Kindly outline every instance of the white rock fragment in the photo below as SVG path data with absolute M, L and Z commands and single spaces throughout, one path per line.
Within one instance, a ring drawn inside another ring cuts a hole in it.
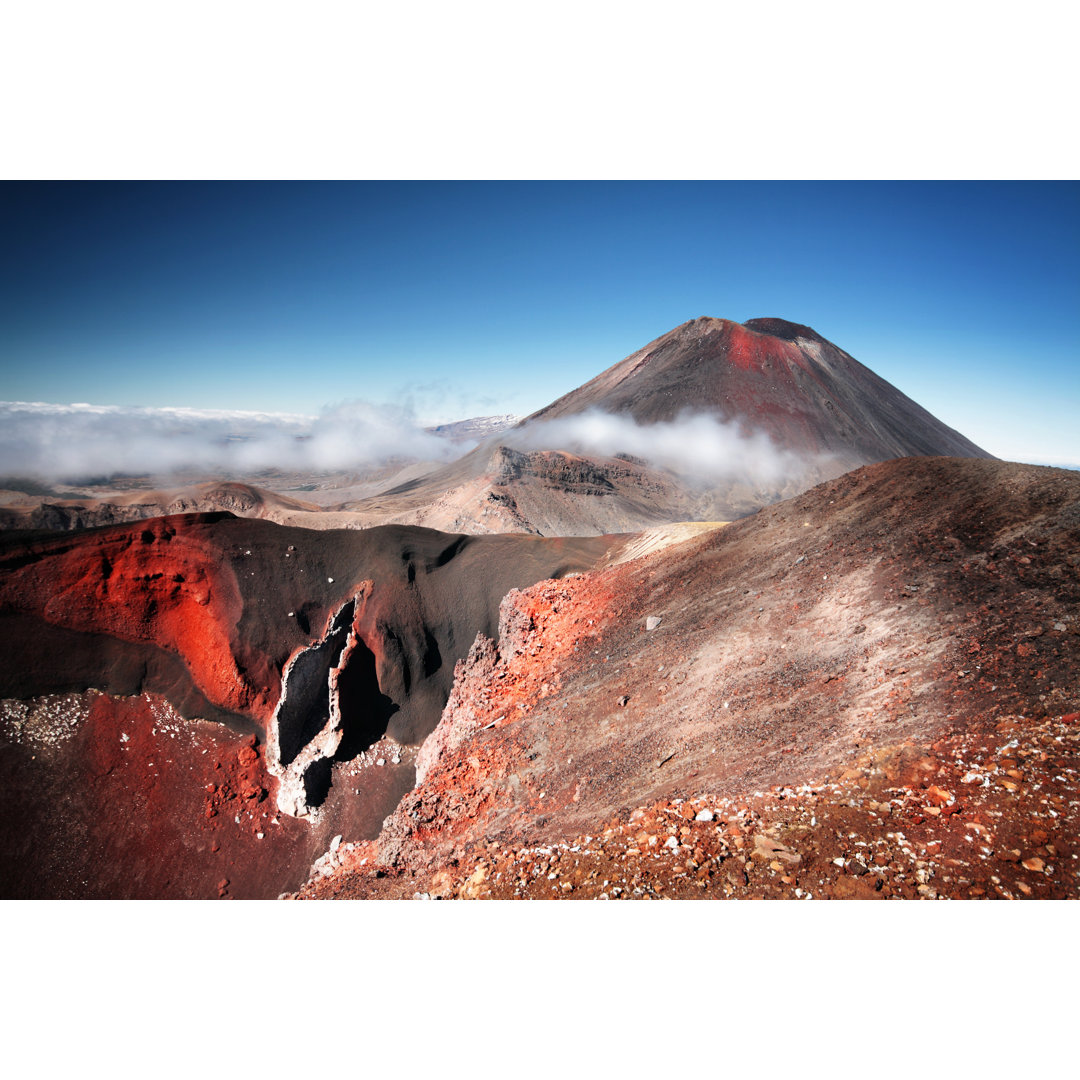
M 342 841 L 342 835 L 338 834 L 330 842 L 330 852 L 336 852 L 340 846 Z
M 714 820 L 714 815 L 712 811 L 707 809 L 703 809 L 697 813 L 694 820 L 697 821 L 710 822 Z
M 328 583 L 333 583 L 335 579 L 332 577 L 328 577 L 327 579 Z
M 677 850 L 679 846 L 679 842 L 676 836 L 672 836 L 665 842 L 664 847 L 673 851 Z

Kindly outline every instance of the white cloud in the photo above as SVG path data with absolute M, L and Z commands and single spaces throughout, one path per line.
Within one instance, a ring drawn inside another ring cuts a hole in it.
M 165 475 L 181 469 L 246 472 L 269 468 L 318 471 L 345 470 L 398 457 L 444 460 L 464 451 L 421 429 L 410 409 L 352 400 L 323 410 L 319 416 L 234 411 L 0 402 L 0 475 L 56 479 L 109 476 L 119 473 Z
M 747 430 L 740 423 L 723 421 L 710 414 L 685 412 L 673 421 L 644 425 L 627 416 L 592 409 L 580 414 L 534 423 L 523 429 L 505 432 L 499 440 L 518 449 L 563 449 L 586 454 L 608 456 L 627 454 L 671 470 L 685 478 L 715 483 L 724 479 L 768 486 L 779 485 L 808 471 L 813 464 L 777 446 L 764 432 Z

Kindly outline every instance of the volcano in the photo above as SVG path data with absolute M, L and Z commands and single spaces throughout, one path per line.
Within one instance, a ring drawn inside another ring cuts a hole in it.
M 265 474 L 222 483 L 219 477 L 179 490 L 135 490 L 43 497 L 35 485 L 0 495 L 0 529 L 76 529 L 192 511 L 222 511 L 308 528 L 326 529 L 399 524 L 478 534 L 525 532 L 543 536 L 600 535 L 648 528 L 674 521 L 727 521 L 737 519 L 855 467 L 903 456 L 991 456 L 810 328 L 775 318 L 751 319 L 743 325 L 726 319 L 698 318 L 673 329 L 568 394 L 517 423 L 509 416 L 479 418 L 439 429 L 450 440 L 483 438 L 479 446 L 448 464 L 402 462 L 322 479 L 321 490 L 291 473 L 277 488 Z M 594 427 L 598 418 L 614 431 L 582 441 L 582 427 Z M 659 445 L 679 443 L 677 461 L 669 460 Z
M 733 520 L 858 466 L 901 457 L 938 455 L 989 458 L 988 454 L 809 327 L 770 317 L 745 322 L 699 317 L 676 328 L 455 462 L 350 506 L 364 521 L 409 523 L 470 532 L 530 531 L 544 535 L 581 535 L 636 530 L 675 520 Z M 649 457 L 650 432 L 707 416 L 728 431 L 726 461 L 693 462 L 693 433 L 676 467 Z M 609 416 L 623 420 L 636 451 L 626 454 L 615 433 L 605 453 L 564 444 L 573 439 L 574 421 L 590 417 Z M 755 467 L 764 457 L 771 463 L 766 477 Z
M 708 412 L 766 433 L 778 447 L 807 458 L 827 454 L 847 469 L 899 457 L 943 455 L 986 458 L 992 456 L 952 429 L 811 328 L 777 318 L 755 318 L 743 324 L 705 316 L 683 324 L 613 366 L 589 382 L 528 417 L 525 424 L 578 414 L 590 409 L 629 416 L 642 425 L 673 421 L 688 412 Z
M 1080 735 L 1075 673 L 1080 662 L 1080 475 L 995 460 L 808 328 L 776 320 L 696 320 L 676 329 L 452 464 L 427 472 L 396 464 L 389 489 L 343 505 L 275 499 L 238 482 L 143 497 L 140 516 L 159 504 L 186 511 L 124 523 L 119 499 L 103 519 L 73 509 L 0 534 L 0 887 L 8 898 L 531 897 L 1076 897 Z M 772 483 L 730 477 L 712 487 L 644 458 L 536 442 L 582 417 L 615 416 L 646 437 L 695 414 L 799 467 Z M 205 511 L 222 498 L 233 511 Z

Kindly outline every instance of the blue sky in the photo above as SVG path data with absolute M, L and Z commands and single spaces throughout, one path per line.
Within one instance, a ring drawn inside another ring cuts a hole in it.
M 411 406 L 423 422 L 539 408 L 686 319 L 704 315 L 736 319 L 773 315 L 808 324 L 990 452 L 1017 460 L 1080 463 L 1080 360 L 1076 332 L 1080 289 L 1080 185 L 1073 183 L 729 183 L 7 183 L 0 185 L 0 400 L 308 412 L 355 399 Z

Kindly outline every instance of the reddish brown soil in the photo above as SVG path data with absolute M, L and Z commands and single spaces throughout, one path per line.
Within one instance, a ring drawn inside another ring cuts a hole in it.
M 1080 895 L 1080 847 L 1077 843 L 1080 713 L 1037 722 L 1009 717 L 988 730 L 973 729 L 926 747 L 908 743 L 863 755 L 840 774 L 798 787 L 777 787 L 736 798 L 711 795 L 660 801 L 602 823 L 595 832 L 515 849 L 502 840 L 468 845 L 442 868 L 419 870 L 379 863 L 376 844 L 350 845 L 334 875 L 316 877 L 299 894 L 301 898 L 684 899 L 734 898 L 749 899 L 1071 899 Z
M 440 726 L 418 757 L 419 786 L 404 799 L 376 843 L 344 848 L 305 895 L 467 895 L 495 887 L 494 895 L 551 893 L 532 876 L 536 848 L 558 850 L 573 891 L 601 893 L 604 879 L 626 892 L 697 890 L 702 867 L 725 868 L 712 894 L 866 895 L 865 864 L 874 895 L 1077 895 L 1072 845 L 1075 806 L 1080 514 L 1080 477 L 1058 470 L 958 459 L 908 459 L 863 469 L 704 538 L 612 569 L 511 594 L 503 604 L 498 647 L 480 640 L 462 665 Z M 715 822 L 675 823 L 678 846 L 657 861 L 651 849 L 672 835 L 654 827 L 688 803 L 742 830 L 721 836 Z M 603 871 L 589 878 L 585 849 L 601 851 Z M 886 859 L 872 871 L 859 857 L 862 843 Z M 767 831 L 779 845 L 767 850 L 754 837 Z M 647 616 L 661 616 L 659 627 L 645 630 Z
M 186 720 L 157 695 L 118 698 L 92 691 L 0 704 L 0 880 L 5 898 L 202 898 L 271 899 L 297 886 L 337 833 L 371 839 L 413 781 L 412 760 L 366 769 L 360 782 L 343 763 L 341 781 L 331 791 L 319 822 L 299 821 L 276 811 L 274 779 L 266 773 L 262 744 L 252 735 L 240 735 L 217 723 Z

